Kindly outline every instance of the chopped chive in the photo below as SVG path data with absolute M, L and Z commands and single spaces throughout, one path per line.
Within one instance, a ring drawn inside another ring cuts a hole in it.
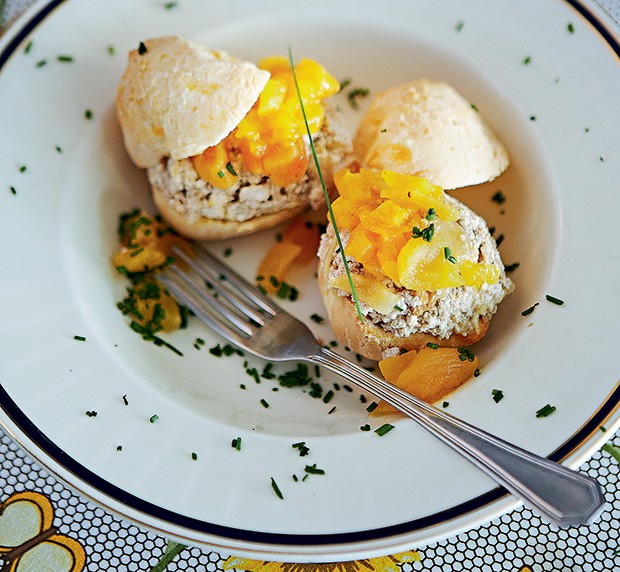
M 169 2 L 165 2 L 164 7 L 166 10 L 170 10 L 177 7 L 178 6 L 178 2 L 176 1 L 167 1 Z
M 424 241 L 431 242 L 434 235 L 435 227 L 433 222 L 429 226 L 421 230 L 418 226 L 414 226 L 412 230 L 412 234 L 413 238 L 422 238 Z
M 93 113 L 91 109 L 86 109 L 84 113 L 84 116 L 87 120 L 91 120 L 93 117 Z
M 324 320 L 324 318 L 318 314 L 317 313 L 313 313 L 310 317 L 310 319 L 314 322 L 318 324 L 322 323 Z
M 238 451 L 242 450 L 241 449 L 242 443 L 242 439 L 241 437 L 237 437 L 233 439 L 231 443 L 231 447 Z
M 464 22 L 463 20 L 459 20 L 455 26 L 455 30 L 456 32 L 460 32 L 463 28 L 465 23 Z
M 223 178 L 225 176 L 224 172 L 220 170 L 217 174 L 219 178 Z
M 16 189 L 15 187 L 11 185 L 10 188 L 10 190 L 11 194 L 16 195 L 17 193 Z
M 375 433 L 380 436 L 384 436 L 385 435 L 393 429 L 394 429 L 394 426 L 388 423 L 386 423 L 375 430 Z
M 520 265 L 520 263 L 518 262 L 513 263 L 513 264 L 505 266 L 505 270 L 506 274 L 510 273 L 517 269 Z
M 528 55 L 528 56 L 525 57 L 522 62 L 525 65 L 529 65 L 531 63 L 532 59 L 532 57 Z
M 448 401 L 444 401 L 442 404 L 442 406 L 444 409 L 448 407 L 449 406 L 449 402 Z
M 272 362 L 268 362 L 263 369 L 260 376 L 266 379 L 273 379 L 277 376 L 272 371 L 274 365 Z
M 546 296 L 546 300 L 557 305 L 563 305 L 564 303 L 564 301 L 560 299 L 553 296 L 547 294 Z
M 473 111 L 478 112 L 479 112 L 479 110 L 475 104 L 473 103 L 471 103 L 470 106 Z
M 323 400 L 323 402 L 327 404 L 328 403 L 330 402 L 334 395 L 334 391 L 330 390 L 324 395 Z
M 503 390 L 493 389 L 492 391 L 492 395 L 493 399 L 496 403 L 499 403 L 504 397 Z
M 109 55 L 115 55 L 116 51 L 115 46 L 114 46 L 110 44 L 110 45 L 107 46 L 107 51 Z
M 368 424 L 364 424 L 366 425 L 360 426 L 360 430 L 363 431 L 367 432 L 371 430 L 371 426 Z
M 81 341 L 86 341 L 86 337 L 78 335 L 74 335 L 74 340 Z
M 159 418 L 159 417 L 156 413 L 149 418 L 150 423 L 155 423 Z
M 28 55 L 31 51 L 33 46 L 33 42 L 32 40 L 28 42 L 24 49 L 24 53 Z
M 444 250 L 444 256 L 446 260 L 454 264 L 457 262 L 456 258 L 452 255 L 451 250 L 450 248 L 446 246 L 443 250 Z
M 520 313 L 522 314 L 520 315 L 525 316 L 530 315 L 539 304 L 538 302 L 533 305 Z
M 43 67 L 48 64 L 46 59 L 41 59 L 36 63 L 36 67 L 39 68 Z
M 58 153 L 63 153 L 63 150 L 61 146 L 56 144 L 55 149 Z
M 539 409 L 536 413 L 536 417 L 539 418 L 547 417 L 556 411 L 556 407 L 549 404 L 546 404 L 546 405 Z
M 436 210 L 433 208 L 429 208 L 429 209 L 425 217 L 428 221 L 432 221 L 436 219 Z
M 122 445 L 118 445 L 116 448 L 117 451 L 122 451 Z
M 479 368 L 475 368 L 477 369 L 475 370 L 473 375 L 475 376 L 473 377 L 479 377 L 481 373 L 480 369 Z
M 352 108 L 356 110 L 359 109 L 359 104 L 358 99 L 367 97 L 370 93 L 367 88 L 354 88 L 347 93 L 347 98 Z
M 229 172 L 231 174 L 234 176 L 237 176 L 237 174 L 231 162 L 229 162 L 226 164 L 226 168 Z
M 70 63 L 74 61 L 74 59 L 72 56 L 68 55 L 62 55 L 62 54 L 57 56 L 57 61 L 65 63 Z
M 470 348 L 466 347 L 459 346 L 458 348 L 459 354 L 459 358 L 463 361 L 467 360 L 471 362 L 473 362 L 475 358 L 475 354 L 474 353 Z
M 263 406 L 263 407 L 268 408 L 269 408 L 269 404 L 268 403 L 265 399 L 261 399 L 260 402 Z
M 138 54 L 140 55 L 144 55 L 148 50 L 144 42 L 140 42 L 138 48 Z
M 378 406 L 378 403 L 373 401 L 366 409 L 366 410 L 370 413 L 375 410 Z
M 439 344 L 431 342 L 427 342 L 426 346 L 432 349 L 437 349 L 439 348 Z
M 91 417 L 96 417 L 97 415 L 97 411 L 93 410 L 89 410 L 85 412 L 86 416 Z
M 393 307 L 396 311 L 400 312 L 404 311 L 404 309 L 397 305 L 394 305 Z
M 569 33 L 573 34 L 575 32 L 575 28 L 573 23 L 571 22 L 570 21 L 567 25 L 567 29 Z
M 192 452 L 191 455 L 192 460 L 196 461 L 198 457 L 196 452 Z
M 301 457 L 308 455 L 310 451 L 309 447 L 307 447 L 306 442 L 302 441 L 303 442 L 299 442 L 292 444 L 292 448 L 294 448 L 298 450 Z
M 223 253 L 224 257 L 229 257 L 232 255 L 233 251 L 233 249 L 231 248 L 226 248 Z
M 126 393 L 125 395 L 122 396 L 122 399 L 125 406 L 128 406 L 129 404 Z
M 304 470 L 307 474 L 324 475 L 325 471 L 323 469 L 317 468 L 316 462 L 315 464 L 311 465 L 306 465 Z
M 27 168 L 27 166 L 25 165 L 21 165 L 19 168 L 19 172 L 22 173 L 26 172 Z
M 282 493 L 279 488 L 276 482 L 272 476 L 271 478 L 271 485 L 274 491 L 278 498 L 282 499 L 284 498 Z

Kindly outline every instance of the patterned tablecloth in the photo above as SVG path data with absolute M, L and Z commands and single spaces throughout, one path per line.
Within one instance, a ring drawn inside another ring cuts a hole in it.
M 4 553 L 5 565 L 2 570 L 72 570 L 158 571 L 167 570 L 216 571 L 227 570 L 294 571 L 363 570 L 394 571 L 428 570 L 559 571 L 620 570 L 620 433 L 616 434 L 581 470 L 596 478 L 605 490 L 608 507 L 596 522 L 588 527 L 559 529 L 542 521 L 528 509 L 517 509 L 487 524 L 441 542 L 398 555 L 370 560 L 336 564 L 290 564 L 255 562 L 198 548 L 179 545 L 107 512 L 67 487 L 34 461 L 8 436 L 0 432 L 0 544 L 15 527 L 21 511 L 8 509 L 18 507 L 21 499 L 41 507 L 40 530 L 56 529 L 60 555 L 41 554 L 39 560 L 8 553 L 0 545 L 0 560 Z M 0 0 L 0 29 L 27 7 L 29 0 Z M 620 0 L 599 0 L 598 4 L 615 23 L 620 22 Z M 14 557 L 12 567 L 8 566 L 7 554 Z M 72 565 L 66 554 L 72 554 L 75 559 Z

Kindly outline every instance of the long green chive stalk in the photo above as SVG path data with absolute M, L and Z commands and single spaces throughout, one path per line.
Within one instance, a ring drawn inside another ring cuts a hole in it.
M 292 50 L 289 45 L 288 52 L 289 60 L 296 89 L 307 133 L 309 138 L 310 146 L 327 206 L 330 219 L 335 232 L 338 246 L 345 268 L 346 273 L 351 289 L 353 298 L 358 316 L 361 322 L 364 321 L 356 291 L 346 257 L 339 232 L 334 215 L 324 179 L 312 137 L 307 118 L 295 70 Z

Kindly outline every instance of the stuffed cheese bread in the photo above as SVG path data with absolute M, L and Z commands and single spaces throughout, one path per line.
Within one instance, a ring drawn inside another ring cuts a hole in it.
M 359 171 L 344 170 L 337 175 L 336 182 L 340 196 L 332 206 L 351 277 L 349 280 L 333 226 L 329 224 L 319 249 L 319 286 L 336 337 L 344 344 L 365 357 L 378 360 L 405 350 L 418 350 L 426 345 L 455 347 L 472 345 L 484 336 L 498 305 L 513 288 L 485 221 L 465 205 L 445 193 L 443 189 L 469 186 L 492 180 L 505 170 L 509 162 L 505 148 L 475 109 L 449 85 L 423 78 L 391 88 L 377 96 L 362 119 L 353 145 L 362 167 Z
M 117 112 L 127 151 L 136 165 L 146 169 L 155 202 L 163 217 L 182 235 L 196 240 L 212 240 L 242 235 L 272 227 L 323 201 L 323 191 L 316 171 L 309 157 L 309 142 L 288 60 L 283 57 L 266 58 L 257 66 L 222 52 L 215 52 L 198 43 L 174 36 L 146 40 L 129 54 L 127 67 L 120 81 L 116 98 Z M 317 62 L 307 59 L 296 64 L 296 71 L 312 135 L 328 187 L 332 185 L 332 173 L 350 159 L 351 140 L 338 115 L 325 100 L 340 89 L 338 82 Z
M 428 344 L 455 347 L 472 345 L 484 336 L 498 305 L 514 287 L 507 276 L 498 251 L 484 220 L 459 201 L 445 194 L 441 188 L 421 178 L 385 171 L 362 171 L 356 173 L 347 170 L 336 177 L 340 196 L 332 205 L 362 316 L 360 320 L 333 226 L 329 225 L 319 248 L 319 285 L 332 326 L 339 341 L 365 357 L 379 360 L 404 350 L 418 350 Z

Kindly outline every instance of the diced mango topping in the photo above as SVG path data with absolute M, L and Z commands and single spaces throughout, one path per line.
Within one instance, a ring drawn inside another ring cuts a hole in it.
M 284 187 L 299 180 L 307 172 L 309 160 L 304 139 L 307 133 L 294 79 L 288 59 L 282 56 L 271 56 L 260 61 L 259 67 L 270 72 L 271 76 L 253 107 L 232 133 L 220 143 L 192 159 L 200 177 L 216 188 L 228 188 L 235 183 L 237 175 L 236 171 L 241 165 L 238 159 L 240 152 L 242 165 L 253 174 L 269 176 L 274 183 Z M 310 131 L 314 135 L 322 128 L 325 113 L 322 100 L 338 92 L 341 84 L 322 66 L 312 59 L 303 59 L 294 67 Z
M 464 230 L 458 223 L 459 209 L 448 201 L 442 189 L 423 178 L 386 171 L 362 170 L 358 172 L 344 170 L 337 173 L 334 180 L 340 195 L 332 204 L 338 230 L 349 230 L 349 240 L 344 253 L 363 265 L 365 275 L 381 281 L 388 277 L 398 286 L 419 291 L 434 291 L 444 288 L 463 286 L 481 287 L 485 283 L 496 283 L 501 273 L 495 265 L 478 263 L 478 253 L 475 247 L 467 241 Z M 365 302 L 362 292 L 358 297 Z
M 178 235 L 169 227 L 160 221 L 138 210 L 136 210 L 121 217 L 118 230 L 121 247 L 113 256 L 113 266 L 123 273 L 138 273 L 149 272 L 166 264 L 173 255 L 172 247 L 176 246 L 189 255 L 193 255 L 193 250 L 188 241 Z
M 193 256 L 193 249 L 187 241 L 175 233 L 165 224 L 136 209 L 131 212 L 121 216 L 118 230 L 121 249 L 113 255 L 113 264 L 117 270 L 128 277 L 132 284 L 127 290 L 127 296 L 118 304 L 118 308 L 132 319 L 132 328 L 145 338 L 162 343 L 155 335 L 159 332 L 170 332 L 180 328 L 184 320 L 182 310 L 172 296 L 157 280 L 154 271 L 168 263 L 175 256 L 171 247 L 176 246 L 189 255 Z
M 442 398 L 476 374 L 479 370 L 479 364 L 478 359 L 469 348 L 425 347 L 417 352 L 412 350 L 380 361 L 379 367 L 384 378 L 409 393 L 429 403 L 435 402 Z M 382 401 L 373 412 L 378 413 L 394 412 L 393 408 Z

